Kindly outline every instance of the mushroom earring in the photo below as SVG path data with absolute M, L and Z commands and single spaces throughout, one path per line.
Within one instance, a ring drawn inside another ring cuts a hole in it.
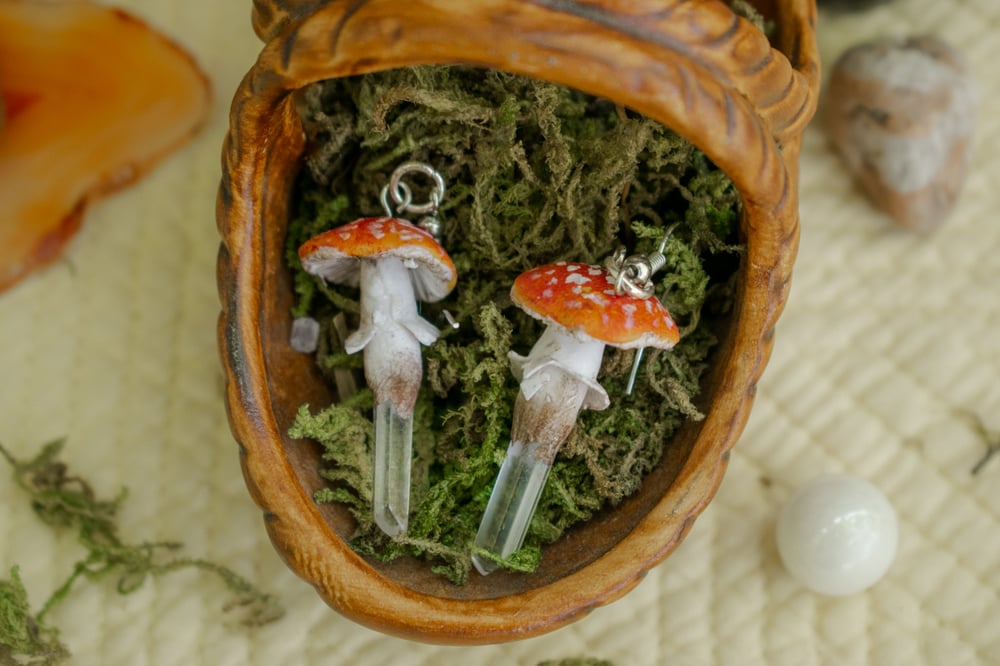
M 640 350 L 649 346 L 670 350 L 679 340 L 679 331 L 668 311 L 654 295 L 650 276 L 663 262 L 659 253 L 626 257 L 623 250 L 609 260 L 607 268 L 580 263 L 561 262 L 532 269 L 516 278 L 511 291 L 512 302 L 546 324 L 546 328 L 527 356 L 509 353 L 513 373 L 521 383 L 515 403 L 510 443 L 476 536 L 473 563 L 482 575 L 491 574 L 502 560 L 521 548 L 556 454 L 574 426 L 581 409 L 604 410 L 610 402 L 607 392 L 597 381 L 605 346 Z
M 405 533 L 408 525 L 413 412 L 422 376 L 421 345 L 431 345 L 441 332 L 418 313 L 417 300 L 434 303 L 448 295 L 457 283 L 456 269 L 451 259 L 435 238 L 439 225 L 435 215 L 445 190 L 442 176 L 426 164 L 409 162 L 396 169 L 381 196 L 387 216 L 362 218 L 323 233 L 305 242 L 298 251 L 304 269 L 331 282 L 360 287 L 360 327 L 345 340 L 345 351 L 352 354 L 364 349 L 364 373 L 375 399 L 374 422 L 375 445 L 373 489 L 374 522 L 390 537 Z M 411 190 L 400 178 L 415 171 L 430 176 L 435 184 L 428 204 L 413 204 Z M 396 204 L 395 215 L 428 213 L 419 226 L 395 216 L 389 204 L 389 195 Z

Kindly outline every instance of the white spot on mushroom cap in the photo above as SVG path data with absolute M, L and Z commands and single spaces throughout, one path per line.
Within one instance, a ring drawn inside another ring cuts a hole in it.
M 422 240 L 422 236 L 411 231 L 406 229 L 403 229 L 398 231 L 397 235 L 400 240 L 407 241 L 413 241 Z
M 585 284 L 590 283 L 591 279 L 579 273 L 572 273 L 566 277 L 566 284 Z M 573 267 L 571 267 L 567 270 L 572 270 Z

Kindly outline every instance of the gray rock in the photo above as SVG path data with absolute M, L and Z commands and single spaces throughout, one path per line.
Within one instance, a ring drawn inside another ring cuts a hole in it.
M 959 195 L 970 161 L 978 98 L 977 88 L 960 54 L 936 37 L 922 36 L 903 38 L 887 38 L 861 44 L 846 51 L 833 66 L 824 101 L 827 126 L 832 142 L 852 175 L 876 206 L 888 213 L 896 223 L 908 229 L 927 230 L 937 227 L 948 217 Z

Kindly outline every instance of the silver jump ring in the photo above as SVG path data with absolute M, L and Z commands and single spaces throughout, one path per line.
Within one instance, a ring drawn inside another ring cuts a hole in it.
M 626 293 L 637 298 L 647 298 L 653 294 L 653 286 L 650 279 L 653 271 L 650 263 L 646 257 L 639 255 L 633 255 L 614 267 L 617 271 L 615 278 L 615 290 L 620 294 Z
M 436 212 L 444 196 L 446 187 L 443 177 L 432 167 L 424 163 L 412 161 L 401 164 L 392 174 L 388 186 L 388 191 L 396 205 L 396 209 L 398 213 L 431 214 Z M 430 201 L 423 204 L 413 204 L 411 190 L 400 180 L 404 175 L 415 172 L 424 174 L 433 180 L 434 186 L 430 194 Z
M 410 206 L 412 202 L 412 192 L 408 186 L 402 182 L 397 182 L 395 186 L 391 191 L 392 197 L 396 204 L 396 214 L 403 213 L 408 210 L 412 210 Z M 381 191 L 380 197 L 383 208 L 389 217 L 393 217 L 394 213 L 389 201 L 390 189 L 390 185 L 385 185 Z

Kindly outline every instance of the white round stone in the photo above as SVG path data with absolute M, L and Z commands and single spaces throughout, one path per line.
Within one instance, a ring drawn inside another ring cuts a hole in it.
M 781 511 L 777 525 L 777 545 L 781 558 L 791 575 L 808 588 L 818 593 L 837 596 L 848 595 L 863 591 L 879 580 L 887 571 L 895 557 L 898 539 L 898 523 L 895 511 L 882 492 L 865 480 L 844 474 L 831 474 L 814 479 L 795 491 Z

